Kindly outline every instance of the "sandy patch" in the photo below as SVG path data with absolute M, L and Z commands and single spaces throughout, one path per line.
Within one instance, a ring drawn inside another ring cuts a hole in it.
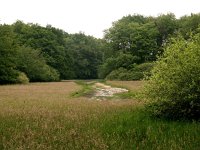
M 108 85 L 106 85 L 102 83 L 95 83 L 94 88 L 96 88 L 96 90 L 94 96 L 95 97 L 111 97 L 115 94 L 120 93 L 128 92 L 128 90 L 123 88 L 115 88 Z

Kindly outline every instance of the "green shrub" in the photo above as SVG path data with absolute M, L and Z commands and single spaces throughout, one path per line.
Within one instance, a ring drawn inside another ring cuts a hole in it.
M 156 116 L 169 118 L 176 119 L 182 119 L 180 118 L 189 119 L 200 119 L 200 34 L 192 37 L 187 41 L 180 37 L 171 40 L 170 44 L 166 46 L 163 56 L 159 58 L 152 71 L 152 76 L 148 79 L 150 79 L 145 87 L 145 91 L 144 92 L 149 102 L 147 106 L 149 112 Z
M 25 73 L 21 72 L 19 72 L 19 74 L 17 78 L 17 81 L 15 82 L 25 84 L 29 83 L 29 80 Z
M 113 71 L 109 74 L 107 75 L 106 79 L 111 80 L 128 80 L 126 81 L 131 80 L 140 80 L 144 78 L 145 74 L 150 75 L 150 70 L 152 69 L 153 65 L 153 63 L 142 63 L 144 64 L 137 65 L 135 64 L 131 70 L 130 70 L 123 68 L 122 67 L 117 69 Z
M 150 72 L 154 65 L 154 63 L 150 62 L 152 63 L 149 62 L 147 63 L 143 63 L 139 65 L 138 64 L 135 68 L 136 71 L 145 72 Z
M 131 68 L 132 76 L 132 80 L 140 80 L 144 78 L 145 76 L 149 76 L 151 75 L 151 71 L 154 65 L 155 64 L 151 62 L 151 64 L 149 61 L 148 63 L 144 63 L 137 65 L 132 69 Z
M 121 68 L 128 69 L 129 71 L 130 67 L 131 69 L 133 65 L 139 61 L 139 58 L 136 56 L 130 55 L 132 54 L 119 53 L 116 57 L 112 57 L 107 59 L 106 60 L 103 64 L 99 66 L 98 73 L 99 78 L 106 78 L 106 75 L 107 77 L 110 73 L 112 74 L 117 73 L 123 70 L 119 69 Z M 110 72 L 114 71 L 114 73 L 112 73 Z M 118 70 L 117 72 L 114 70 Z
M 42 81 L 48 81 L 46 82 L 51 81 L 59 81 L 59 75 L 58 71 L 57 71 L 53 68 L 47 65 L 46 65 L 42 68 L 40 78 Z
M 131 76 L 131 80 L 142 80 L 144 76 L 144 73 L 142 72 L 133 72 L 132 70 Z
M 106 79 L 111 80 L 131 80 L 131 73 L 126 69 L 121 67 L 121 68 L 115 70 L 110 73 L 106 78 Z

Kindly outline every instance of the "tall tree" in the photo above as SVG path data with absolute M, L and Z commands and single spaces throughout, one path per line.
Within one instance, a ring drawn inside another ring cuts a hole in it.
M 113 26 L 109 29 L 105 31 L 105 39 L 111 46 L 115 53 L 115 55 L 117 51 L 122 51 L 125 53 L 131 53 L 136 56 L 140 57 L 141 60 L 140 63 L 144 62 L 150 60 L 148 59 L 154 60 L 157 53 L 156 51 L 158 50 L 157 41 L 159 33 L 153 21 L 149 18 L 145 18 L 139 15 L 133 15 L 135 16 L 130 16 L 124 17 L 113 24 Z
M 73 63 L 73 67 L 75 72 L 76 78 L 81 79 L 86 79 L 97 78 L 97 69 L 102 60 L 102 49 L 101 40 L 96 39 L 90 36 L 87 36 L 82 33 L 77 34 L 71 35 L 71 38 L 68 39 L 66 44 L 68 45 L 68 49 L 70 50 L 72 54 L 74 59 Z
M 21 21 L 17 21 L 17 22 L 13 24 L 14 30 L 17 34 L 18 39 L 21 45 L 26 45 L 24 46 L 30 47 L 34 49 L 40 49 L 42 54 L 45 58 L 47 64 L 54 68 L 59 72 L 61 79 L 69 79 L 74 77 L 74 74 L 72 68 L 72 60 L 70 52 L 67 50 L 67 46 L 65 40 L 68 36 L 68 34 L 63 31 L 59 29 L 57 29 L 49 25 L 45 28 L 40 26 L 36 24 L 25 24 Z
M 179 30 L 184 37 L 185 38 L 187 39 L 190 38 L 190 34 L 191 32 L 196 33 L 200 32 L 198 30 L 198 29 L 200 26 L 200 13 L 196 14 L 192 14 L 188 16 L 184 16 L 179 19 L 178 22 L 179 26 Z
M 6 25 L 0 25 L 0 84 L 11 83 L 16 83 L 17 81 L 17 77 L 19 76 L 19 72 L 16 69 L 16 61 L 15 57 L 17 54 L 17 47 L 18 47 L 15 39 L 15 35 L 12 30 L 10 26 Z
M 172 13 L 170 13 L 166 15 L 161 15 L 156 18 L 155 19 L 155 24 L 159 32 L 158 42 L 157 40 L 157 42 L 159 46 L 162 46 L 166 41 L 169 36 L 169 35 L 173 35 L 174 33 L 178 28 L 178 22 L 174 14 Z

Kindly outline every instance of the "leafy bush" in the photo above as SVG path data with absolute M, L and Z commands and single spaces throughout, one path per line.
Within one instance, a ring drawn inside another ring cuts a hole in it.
M 134 56 L 130 54 L 119 53 L 119 55 L 115 57 L 111 57 L 107 59 L 104 63 L 104 64 L 99 67 L 99 76 L 100 78 L 104 78 L 108 75 L 113 71 L 115 72 L 111 74 L 117 73 L 121 70 L 120 68 L 128 69 L 132 68 L 132 65 L 139 61 L 139 58 L 136 56 Z M 120 70 L 116 72 L 115 70 L 119 70 L 118 69 Z
M 129 78 L 130 74 L 129 75 L 128 70 L 124 68 L 120 68 L 118 69 L 117 69 L 111 72 L 106 78 L 106 79 L 111 80 L 128 80 L 130 77 Z
M 19 72 L 19 74 L 17 78 L 16 83 L 20 83 L 25 84 L 29 83 L 29 80 L 25 73 L 21 72 Z
M 145 74 L 150 75 L 150 70 L 152 69 L 153 65 L 153 63 L 142 63 L 144 64 L 137 65 L 133 65 L 133 69 L 130 70 L 123 68 L 122 67 L 111 72 L 106 78 L 106 79 L 113 80 L 140 80 L 144 78 Z
M 42 69 L 43 70 L 39 70 L 41 71 L 41 76 L 40 76 L 42 81 L 47 81 L 45 82 L 52 81 L 59 81 L 59 73 L 53 68 L 47 65 L 44 65 Z
M 147 106 L 149 112 L 156 116 L 169 118 L 176 119 L 184 118 L 185 119 L 200 119 L 200 34 L 192 37 L 187 41 L 180 37 L 171 40 L 170 44 L 166 45 L 165 51 L 162 57 L 160 57 L 152 71 L 152 76 L 148 79 L 150 79 L 147 83 L 144 93 L 145 93 L 146 97 L 151 102 Z
M 145 76 L 149 76 L 151 75 L 151 71 L 154 65 L 154 63 L 150 62 L 152 63 L 148 62 L 150 63 L 144 63 L 137 65 L 132 69 L 131 68 L 132 76 L 132 80 L 140 80 L 144 78 Z

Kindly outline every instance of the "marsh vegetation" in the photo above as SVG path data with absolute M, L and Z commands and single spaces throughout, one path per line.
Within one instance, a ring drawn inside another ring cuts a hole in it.
M 120 97 L 99 101 L 82 96 L 76 97 L 72 97 L 71 93 L 79 91 L 83 88 L 80 84 L 77 84 L 72 81 L 66 81 L 68 82 L 44 83 L 33 83 L 26 85 L 12 85 L 0 86 L 0 149 L 79 149 L 150 149 L 196 149 L 200 148 L 199 141 L 200 124 L 198 122 L 170 121 L 152 118 L 144 111 L 144 102 L 133 97 L 122 99 Z M 126 82 L 120 81 L 109 81 L 108 83 L 115 86 L 127 88 L 133 92 L 142 88 L 143 82 L 135 81 Z

